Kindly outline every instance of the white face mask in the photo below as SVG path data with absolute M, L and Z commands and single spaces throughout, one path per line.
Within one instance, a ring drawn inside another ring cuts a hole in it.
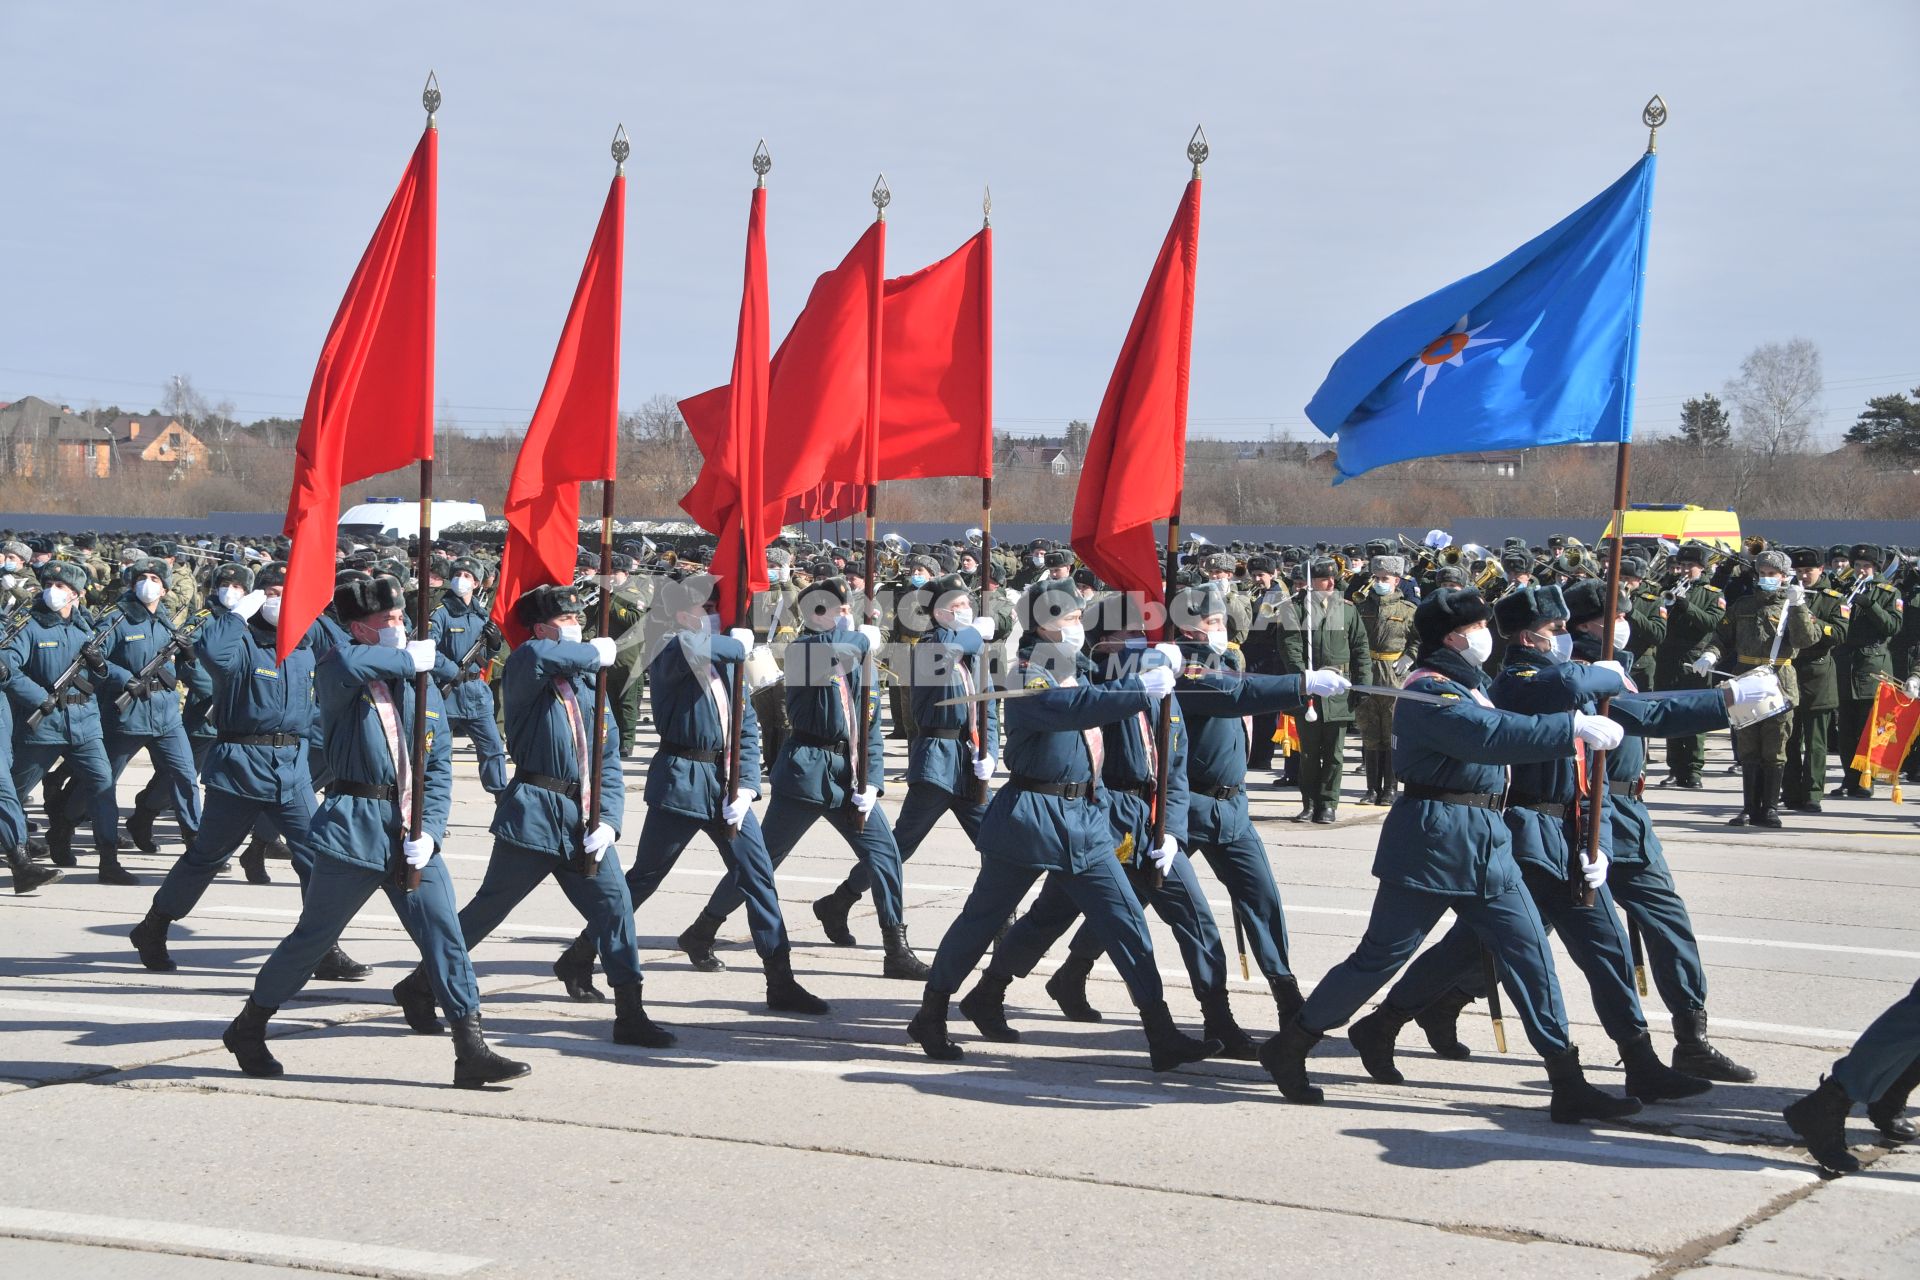
M 281 597 L 269 597 L 262 601 L 259 613 L 261 618 L 270 625 L 277 625 L 281 608 Z
M 55 584 L 42 589 L 41 598 L 46 607 L 55 612 L 59 612 L 75 601 L 76 597 L 72 590 L 63 585 Z
M 450 584 L 452 592 L 463 599 L 470 598 L 475 590 L 475 582 L 473 578 L 467 575 L 456 575 Z
M 568 643 L 581 643 L 583 635 L 583 625 L 576 623 L 556 624 L 557 637 L 560 641 Z
M 1078 653 L 1085 645 L 1085 627 L 1080 622 L 1070 624 L 1063 624 L 1058 628 L 1060 635 L 1058 646 L 1071 653 Z
M 954 607 L 950 612 L 950 620 L 948 624 L 952 629 L 962 629 L 971 625 L 974 620 L 974 613 L 970 606 L 963 605 Z
M 1573 650 L 1573 638 L 1570 634 L 1562 633 L 1548 637 L 1549 647 L 1548 652 L 1556 663 L 1564 663 L 1571 658 Z
M 1222 631 L 1207 631 L 1205 636 L 1208 647 L 1214 654 L 1224 654 L 1229 646 L 1228 632 Z
M 1616 651 L 1626 649 L 1631 636 L 1631 624 L 1626 618 L 1617 618 L 1613 624 L 1613 643 Z
M 1491 657 L 1493 648 L 1493 636 L 1487 628 L 1480 628 L 1468 633 L 1464 653 L 1466 657 L 1476 665 L 1482 665 Z
M 216 599 L 224 608 L 233 609 L 245 595 L 238 586 L 229 585 L 220 587 L 216 593 Z
M 719 635 L 722 629 L 718 613 L 705 613 L 703 621 L 703 626 L 706 633 L 710 635 Z
M 851 615 L 842 612 L 833 615 L 831 629 L 836 633 L 849 633 L 854 629 L 855 623 Z
M 161 599 L 165 593 L 165 587 L 160 583 L 151 579 L 144 578 L 134 585 L 134 594 L 136 599 L 143 604 L 152 605 Z
M 1030 563 L 1035 567 L 1043 567 L 1045 563 L 1045 556 L 1042 554 L 1037 554 L 1030 557 Z
M 402 647 L 405 642 L 405 628 L 398 625 L 390 625 L 379 628 L 377 633 L 378 637 L 377 644 L 381 647 L 397 649 Z

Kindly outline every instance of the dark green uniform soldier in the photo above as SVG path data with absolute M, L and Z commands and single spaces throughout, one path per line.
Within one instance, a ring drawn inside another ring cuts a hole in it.
M 1283 641 L 1290 668 L 1296 671 L 1332 670 L 1351 679 L 1353 673 L 1371 671 L 1371 649 L 1358 609 L 1337 592 L 1339 565 L 1330 558 L 1312 562 L 1308 592 L 1291 606 L 1296 611 Z M 1316 715 L 1303 710 L 1298 717 L 1302 756 L 1299 777 L 1303 807 L 1293 820 L 1329 824 L 1336 821 L 1347 730 L 1355 718 L 1348 694 L 1316 699 L 1310 704 Z
M 1668 632 L 1667 612 L 1663 595 L 1645 582 L 1647 570 L 1646 562 L 1635 557 L 1624 557 L 1622 563 L 1621 581 L 1625 606 L 1623 614 L 1629 625 L 1629 651 L 1636 655 L 1630 674 L 1638 687 L 1645 691 L 1656 688 L 1656 651 Z
M 1833 650 L 1847 640 L 1850 610 L 1844 593 L 1826 583 L 1819 550 L 1799 547 L 1789 555 L 1797 578 L 1808 595 L 1809 607 L 1822 632 L 1820 640 L 1797 655 L 1793 661 L 1800 702 L 1795 709 L 1793 730 L 1788 741 L 1782 801 L 1785 808 L 1799 812 L 1821 813 L 1830 740 L 1839 703 L 1837 678 Z
M 1703 679 L 1715 668 L 1736 674 L 1772 666 L 1788 703 L 1788 710 L 1733 731 L 1745 789 L 1745 807 L 1728 825 L 1779 828 L 1782 824 L 1777 812 L 1798 692 L 1793 658 L 1823 638 L 1821 628 L 1809 610 L 1806 589 L 1792 577 L 1789 557 L 1774 550 L 1755 556 L 1755 590 L 1737 600 L 1725 611 L 1710 643 L 1695 660 L 1692 670 Z
M 1708 679 L 1691 669 L 1708 645 L 1727 608 L 1725 593 L 1706 579 L 1706 548 L 1694 544 L 1681 547 L 1674 557 L 1680 577 L 1665 595 L 1668 630 L 1656 651 L 1656 687 L 1662 690 L 1707 687 Z M 1667 739 L 1668 786 L 1701 790 L 1705 755 L 1704 739 L 1699 735 Z
M 1276 675 L 1285 672 L 1285 657 L 1282 649 L 1283 629 L 1280 623 L 1280 612 L 1287 599 L 1287 588 L 1277 577 L 1277 564 L 1272 556 L 1259 552 L 1248 559 L 1248 581 L 1245 599 L 1249 610 L 1250 626 L 1241 647 L 1246 670 L 1251 673 Z M 1277 712 L 1253 717 L 1248 769 L 1267 769 L 1273 767 L 1274 737 L 1279 724 Z
M 1359 597 L 1357 608 L 1368 638 L 1370 663 L 1355 682 L 1398 686 L 1411 665 L 1409 653 L 1416 607 L 1400 590 L 1406 562 L 1402 557 L 1384 554 L 1373 557 L 1365 590 Z M 1355 720 L 1361 735 L 1366 786 L 1361 805 L 1391 804 L 1396 785 L 1392 762 L 1393 699 L 1350 694 L 1355 703 Z
M 1858 775 L 1848 773 L 1861 737 L 1869 721 L 1882 676 L 1891 678 L 1892 669 L 1889 642 L 1901 632 L 1905 607 L 1896 587 L 1878 577 L 1885 558 L 1881 548 L 1861 543 L 1849 550 L 1854 574 L 1847 591 L 1850 608 L 1847 641 L 1834 649 L 1839 698 L 1838 737 L 1831 745 L 1841 756 L 1842 784 L 1828 794 L 1832 798 L 1870 799 L 1873 794 L 1870 777 L 1864 785 Z
M 649 575 L 635 575 L 636 565 L 631 556 L 616 553 L 611 559 L 608 637 L 616 641 L 617 657 L 608 671 L 608 696 L 618 733 L 620 757 L 629 759 L 634 753 L 637 728 L 641 717 L 644 680 L 645 649 L 641 634 L 627 635 L 641 625 L 651 600 L 653 581 Z
M 1023 592 L 1026 588 L 1047 575 L 1047 553 L 1052 549 L 1046 539 L 1036 539 L 1028 544 L 1025 554 L 1007 585 L 1016 593 Z

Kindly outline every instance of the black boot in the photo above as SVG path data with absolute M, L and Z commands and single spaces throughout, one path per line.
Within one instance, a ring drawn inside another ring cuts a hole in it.
M 1556 1123 L 1569 1124 L 1592 1120 L 1612 1120 L 1635 1114 L 1641 1110 L 1641 1104 L 1632 1098 L 1613 1096 L 1588 1084 L 1575 1047 L 1546 1057 L 1545 1062 L 1552 1089 L 1550 1117 Z
M 612 1037 L 616 1043 L 657 1049 L 670 1047 L 677 1042 L 674 1034 L 652 1021 L 643 1006 L 643 982 L 637 981 L 613 987 L 615 1014 Z
M 480 1012 L 476 1011 L 461 1018 L 452 1019 L 452 1031 L 456 1056 L 453 1085 L 463 1088 L 479 1088 L 519 1078 L 529 1074 L 531 1069 L 528 1064 L 508 1059 L 497 1054 L 486 1044 L 482 1032 Z
M 264 1032 L 268 1021 L 275 1010 L 264 1008 L 248 998 L 241 1012 L 225 1030 L 222 1036 L 223 1045 L 234 1054 L 243 1073 L 259 1077 L 276 1077 L 284 1074 L 284 1068 L 266 1047 Z
M 1823 1168 L 1838 1174 L 1857 1172 L 1861 1167 L 1859 1160 L 1851 1155 L 1845 1138 L 1845 1124 L 1853 1103 L 1838 1083 L 1830 1077 L 1824 1077 L 1816 1090 L 1786 1107 L 1782 1113 L 1790 1128 L 1803 1142 L 1812 1156 Z
M 812 910 L 830 941 L 836 945 L 853 946 L 857 941 L 850 930 L 848 920 L 851 909 L 858 903 L 860 894 L 849 890 L 848 885 L 844 882 L 829 894 L 812 903 Z
M 1674 1070 L 1660 1059 L 1647 1033 L 1642 1032 L 1637 1038 L 1617 1043 L 1626 1072 L 1626 1094 L 1645 1103 L 1649 1103 L 1693 1097 L 1709 1090 L 1712 1086 L 1710 1081 Z
M 1102 1022 L 1102 1014 L 1088 1002 L 1086 995 L 1086 983 L 1094 961 L 1093 957 L 1071 956 L 1045 984 L 1046 993 L 1054 999 L 1067 1019 L 1079 1022 Z
M 1301 809 L 1290 820 L 1297 823 L 1309 822 L 1314 818 L 1317 808 L 1316 802 L 1303 799 Z
M 1320 802 L 1316 804 L 1312 820 L 1314 824 L 1325 825 L 1331 825 L 1337 821 L 1337 802 Z
M 1672 1016 L 1677 1042 L 1672 1057 L 1672 1066 L 1685 1074 L 1713 1081 L 1751 1083 L 1758 1077 L 1754 1071 L 1736 1063 L 1711 1044 L 1707 1038 L 1707 1015 L 1705 1010 L 1678 1011 Z
M 1381 775 L 1380 800 L 1381 805 L 1389 805 L 1393 803 L 1397 787 L 1397 779 L 1393 766 L 1391 748 L 1379 752 Z
M 1223 989 L 1219 992 L 1201 995 L 1200 1002 L 1204 1020 L 1203 1039 L 1219 1042 L 1222 1046 L 1217 1056 L 1242 1061 L 1257 1060 L 1258 1046 L 1234 1018 L 1227 992 Z
M 1384 1002 L 1371 1013 L 1353 1022 L 1348 1029 L 1348 1039 L 1358 1053 L 1364 1067 L 1374 1080 L 1390 1084 L 1404 1084 L 1404 1075 L 1395 1064 L 1395 1045 L 1399 1031 L 1414 1015 Z
M 1777 808 L 1782 785 L 1784 770 L 1780 766 L 1768 765 L 1761 768 L 1758 799 L 1759 803 L 1755 818 L 1756 825 L 1768 829 L 1780 829 L 1784 826 Z
M 172 919 L 155 910 L 149 910 L 145 917 L 129 933 L 130 940 L 136 948 L 140 961 L 146 969 L 156 972 L 172 972 L 178 968 L 168 951 L 166 937 Z
M 560 955 L 553 964 L 553 973 L 561 982 L 569 999 L 578 1002 L 598 1002 L 607 1000 L 606 994 L 593 982 L 596 953 L 595 944 L 590 934 L 583 931 Z
M 1414 1022 L 1422 1029 L 1435 1055 L 1448 1060 L 1462 1060 L 1471 1057 L 1471 1050 L 1459 1039 L 1457 1028 L 1458 1016 L 1475 998 L 1457 988 L 1451 988 L 1415 1015 Z
M 1288 975 L 1269 979 L 1269 985 L 1274 999 L 1277 1016 L 1277 1025 L 1284 1026 L 1303 1007 L 1304 999 L 1296 977 Z
M 144 807 L 141 796 L 136 796 L 132 809 L 124 825 L 124 831 L 130 843 L 137 849 L 144 853 L 152 854 L 157 852 L 157 847 L 153 839 L 152 830 L 156 814 L 154 810 Z
M 137 877 L 123 867 L 119 862 L 117 845 L 109 844 L 101 846 L 98 854 L 99 860 L 97 876 L 99 883 L 120 886 L 137 886 L 140 882 Z
M 791 967 L 790 950 L 784 948 L 764 959 L 764 966 L 767 983 L 767 1003 L 770 1010 L 811 1015 L 823 1015 L 831 1011 L 828 1003 L 806 991 L 795 978 Z
M 1911 1092 L 1920 1082 L 1920 1057 L 1917 1057 L 1886 1091 L 1881 1097 L 1868 1105 L 1866 1114 L 1890 1143 L 1904 1143 L 1920 1136 L 1920 1129 L 1903 1116 Z
M 1224 1046 L 1218 1039 L 1197 1039 L 1186 1035 L 1176 1027 L 1166 1002 L 1162 1000 L 1140 1006 L 1139 1012 L 1148 1043 L 1151 1069 L 1157 1072 L 1170 1071 L 1182 1065 L 1198 1062 L 1219 1054 Z
M 49 858 L 56 867 L 73 868 L 77 866 L 77 860 L 70 847 L 75 827 L 59 818 L 50 814 L 46 837 Z
M 1306 1058 L 1323 1037 L 1323 1033 L 1305 1030 L 1296 1017 L 1285 1022 L 1278 1033 L 1261 1047 L 1257 1059 L 1289 1102 L 1317 1104 L 1323 1101 L 1324 1091 L 1311 1083 L 1306 1071 Z
M 326 981 L 355 982 L 364 980 L 371 972 L 370 967 L 352 959 L 336 943 L 330 948 L 317 965 L 312 976 L 315 980 Z
M 903 979 L 925 982 L 930 972 L 928 966 L 914 953 L 908 942 L 906 924 L 902 923 L 892 926 L 882 926 L 884 948 L 883 977 L 891 979 Z
M 1373 806 L 1379 804 L 1379 768 L 1376 752 L 1363 749 L 1362 760 L 1365 777 L 1365 789 L 1358 803 L 1363 806 Z
M 724 971 L 727 967 L 713 952 L 718 928 L 724 923 L 724 917 L 716 917 L 703 910 L 692 924 L 676 938 L 676 944 L 687 956 L 695 971 L 708 973 Z
M 1019 1042 L 1020 1034 L 1008 1024 L 1005 1017 L 1004 996 L 1010 982 L 1009 978 L 996 975 L 989 971 L 980 978 L 973 990 L 960 1000 L 960 1011 L 974 1023 L 984 1037 L 989 1040 L 1004 1043 Z
M 416 1033 L 428 1035 L 444 1034 L 445 1029 L 436 1015 L 435 999 L 423 967 L 417 967 L 391 989 L 393 998 L 400 1007 L 408 1026 Z
M 258 841 L 249 843 L 239 856 L 239 863 L 248 884 L 265 885 L 273 883 L 266 867 L 265 849 Z
M 952 993 L 935 991 L 930 985 L 924 992 L 921 1007 L 906 1029 L 909 1038 L 919 1043 L 927 1057 L 941 1061 L 959 1060 L 964 1051 L 950 1040 L 947 1028 L 948 1008 Z
M 1758 788 L 1758 771 L 1751 768 L 1742 771 L 1744 801 L 1741 811 L 1728 821 L 1727 825 L 1735 827 L 1744 827 L 1750 825 L 1759 811 L 1756 799 Z
M 25 894 L 45 885 L 59 881 L 64 875 L 58 868 L 34 866 L 25 849 L 17 846 L 5 849 L 5 860 L 12 873 L 13 891 L 16 895 Z

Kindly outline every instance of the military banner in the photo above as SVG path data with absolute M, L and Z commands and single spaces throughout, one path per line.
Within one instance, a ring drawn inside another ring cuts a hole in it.
M 1861 786 L 1869 787 L 1879 780 L 1891 780 L 1897 790 L 1902 766 L 1920 725 L 1920 699 L 1910 695 L 1905 685 L 1884 681 L 1878 688 L 1870 719 L 1864 729 L 1851 767 L 1859 773 Z

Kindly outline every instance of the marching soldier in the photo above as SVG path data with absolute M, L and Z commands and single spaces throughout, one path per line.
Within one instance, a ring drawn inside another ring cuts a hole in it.
M 1364 683 L 1398 686 L 1410 664 L 1407 654 L 1413 639 L 1414 604 L 1400 591 L 1406 565 L 1402 557 L 1380 553 L 1372 558 L 1366 587 L 1358 602 L 1358 612 L 1369 642 L 1370 666 L 1364 669 Z M 1361 735 L 1366 784 L 1361 805 L 1390 805 L 1396 787 L 1391 747 L 1393 700 L 1376 696 L 1349 695 L 1355 703 L 1354 716 Z
M 1825 581 L 1821 554 L 1813 548 L 1797 548 L 1790 556 L 1795 576 L 1807 595 L 1810 611 L 1821 632 L 1821 638 L 1794 657 L 1794 669 L 1800 697 L 1787 747 L 1782 799 L 1783 807 L 1797 812 L 1821 813 L 1828 754 L 1839 698 L 1834 649 L 1847 642 L 1851 611 L 1844 594 Z
M 313 859 L 299 922 L 266 961 L 241 1012 L 223 1033 L 222 1041 L 248 1076 L 278 1077 L 285 1070 L 264 1043 L 268 1019 L 302 989 L 366 900 L 381 888 L 419 949 L 436 999 L 452 1021 L 456 1087 L 479 1088 L 524 1076 L 531 1068 L 493 1053 L 482 1034 L 478 986 L 462 936 L 450 877 L 439 852 L 450 810 L 452 775 L 444 707 L 432 680 L 425 682 L 427 726 L 425 770 L 417 780 L 409 756 L 418 675 L 432 671 L 436 651 L 432 639 L 405 641 L 405 598 L 398 580 L 383 576 L 345 583 L 335 591 L 335 611 L 354 641 L 332 650 L 314 670 L 313 684 L 320 704 L 327 764 L 327 798 L 314 814 L 308 833 Z M 407 834 L 415 784 L 425 788 L 421 835 Z M 404 886 L 409 872 L 419 872 L 417 889 Z
M 17 896 L 62 879 L 64 873 L 58 868 L 37 866 L 31 861 L 27 847 L 28 826 L 24 811 L 12 781 L 13 715 L 10 697 L 0 696 L 0 851 L 12 874 L 13 891 Z M 4 654 L 0 654 L 0 688 L 11 683 L 11 665 Z
M 1395 709 L 1396 767 L 1404 783 L 1382 829 L 1373 872 L 1381 880 L 1365 935 L 1354 953 L 1328 973 L 1302 1007 L 1260 1051 L 1260 1061 L 1287 1100 L 1318 1104 L 1324 1096 L 1306 1074 L 1306 1057 L 1327 1032 L 1345 1022 L 1410 959 L 1441 916 L 1451 910 L 1495 952 L 1531 1044 L 1545 1059 L 1552 1088 L 1551 1118 L 1560 1123 L 1619 1118 L 1639 1111 L 1639 1102 L 1610 1096 L 1588 1084 L 1571 1040 L 1549 947 L 1513 856 L 1511 832 L 1499 812 L 1506 786 L 1505 766 L 1564 759 L 1582 743 L 1605 750 L 1618 746 L 1623 735 L 1612 721 L 1573 710 L 1532 716 L 1495 711 L 1485 693 L 1491 610 L 1477 591 L 1438 590 L 1420 604 L 1414 621 L 1420 644 L 1406 688 L 1440 699 L 1438 703 L 1404 702 Z
M 486 677 L 504 641 L 487 615 L 488 607 L 474 602 L 482 572 L 477 561 L 463 556 L 450 562 L 446 589 L 428 624 L 440 661 L 436 676 L 448 716 L 447 730 L 460 732 L 473 743 L 478 759 L 480 784 L 490 796 L 499 796 L 506 788 L 506 756 L 494 715 L 494 699 Z
M 1885 558 L 1880 548 L 1863 543 L 1850 548 L 1853 579 L 1846 598 L 1850 609 L 1846 641 L 1834 649 L 1839 698 L 1837 740 L 1832 744 L 1841 754 L 1842 783 L 1828 794 L 1830 798 L 1869 799 L 1873 796 L 1871 776 L 1863 782 L 1850 766 L 1871 716 L 1881 677 L 1892 675 L 1889 643 L 1901 630 L 1905 607 L 1897 588 L 1878 576 Z
M 27 565 L 32 553 L 27 544 L 17 541 L 10 541 L 0 544 L 0 612 L 9 612 L 30 606 L 38 590 L 36 578 Z
M 1665 596 L 1668 630 L 1656 649 L 1656 684 L 1662 690 L 1708 687 L 1708 680 L 1695 669 L 1698 659 L 1708 646 L 1727 609 L 1726 595 L 1706 577 L 1706 549 L 1697 543 L 1682 546 L 1673 557 L 1679 575 Z M 1691 790 L 1703 789 L 1704 741 L 1699 734 L 1668 739 L 1666 751 L 1668 774 L 1664 785 Z
M 1847 1149 L 1844 1125 L 1853 1105 L 1865 1101 L 1869 1118 L 1889 1144 L 1901 1144 L 1920 1137 L 1920 1129 L 1903 1116 L 1913 1089 L 1920 1084 L 1920 982 L 1881 1013 L 1813 1091 L 1784 1109 L 1785 1119 L 1821 1166 L 1834 1173 L 1857 1173 L 1861 1164 Z
M 1793 658 L 1825 637 L 1808 609 L 1806 588 L 1790 577 L 1791 564 L 1783 553 L 1768 550 L 1755 557 L 1755 590 L 1734 602 L 1722 617 L 1706 650 L 1693 663 L 1693 673 L 1704 679 L 1717 665 L 1726 664 L 1737 674 L 1773 667 L 1788 708 L 1779 714 L 1735 730 L 1735 747 L 1744 781 L 1745 807 L 1728 825 L 1776 828 L 1783 826 L 1777 811 L 1798 691 Z
M 1313 561 L 1307 591 L 1294 607 L 1297 611 L 1283 639 L 1290 669 L 1297 671 L 1321 670 L 1335 672 L 1350 681 L 1351 673 L 1371 670 L 1371 651 L 1367 632 L 1357 608 L 1337 592 L 1338 566 L 1331 558 Z M 1340 796 L 1347 728 L 1355 719 L 1349 698 L 1344 692 L 1334 697 L 1320 697 L 1312 704 L 1318 715 L 1297 717 L 1301 741 L 1300 787 L 1303 808 L 1292 820 L 1328 824 L 1335 823 Z
M 533 634 L 508 657 L 502 682 L 507 706 L 508 747 L 517 771 L 499 799 L 491 829 L 495 841 L 483 883 L 458 917 L 464 945 L 470 954 L 550 874 L 589 925 L 585 937 L 606 962 L 615 1005 L 614 1042 L 651 1048 L 670 1047 L 676 1039 L 646 1014 L 631 904 L 615 847 L 624 814 L 624 787 L 615 733 L 605 723 L 598 769 L 584 767 L 592 758 L 591 714 L 595 701 L 594 675 L 616 659 L 612 638 L 581 639 L 585 608 L 578 587 L 542 585 L 525 592 L 514 605 L 520 620 Z M 422 964 L 392 990 L 411 1028 L 423 1034 L 440 1034 L 430 971 Z

